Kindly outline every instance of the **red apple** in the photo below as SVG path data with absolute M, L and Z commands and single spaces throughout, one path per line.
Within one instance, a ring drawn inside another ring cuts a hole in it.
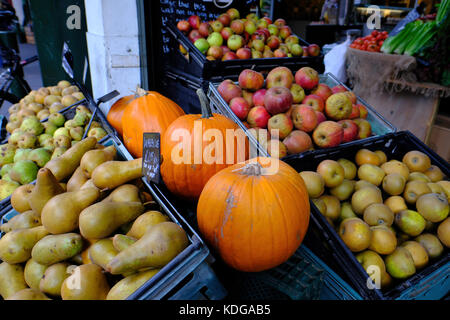
M 313 94 L 317 95 L 322 98 L 324 102 L 328 99 L 328 97 L 332 95 L 333 93 L 329 86 L 325 84 L 321 83 L 319 83 L 316 88 L 315 88 L 310 92 Z
M 241 20 L 233 20 L 231 23 L 230 27 L 235 34 L 240 34 L 244 33 L 245 28 L 244 27 L 244 22 Z
M 345 92 L 348 90 L 342 85 L 338 85 L 331 88 L 333 94 L 336 93 Z
M 221 22 L 222 23 L 224 27 L 226 27 L 230 25 L 232 19 L 231 18 L 227 13 L 224 13 L 220 15 L 217 20 Z
M 250 59 L 251 57 L 251 50 L 248 48 L 239 48 L 236 52 L 237 57 L 240 59 Z
M 222 29 L 221 34 L 224 40 L 227 41 L 234 33 L 230 27 L 226 27 Z
M 353 104 L 352 107 L 352 112 L 349 117 L 349 119 L 355 119 L 360 117 L 360 113 L 359 106 L 357 104 Z
M 195 42 L 197 39 L 202 37 L 200 33 L 197 29 L 195 29 L 190 31 L 188 37 L 191 41 L 191 42 Z
M 297 104 L 302 102 L 303 101 L 305 97 L 305 93 L 303 88 L 299 85 L 295 83 L 293 83 L 290 89 L 291 92 L 293 96 L 293 103 Z
M 221 59 L 223 55 L 223 51 L 221 47 L 217 46 L 212 46 L 208 49 L 207 54 L 208 56 L 212 56 L 213 58 L 217 60 Z
M 221 47 L 224 55 L 228 52 L 232 51 L 229 49 L 231 48 L 226 47 L 228 46 L 222 45 Z
M 279 35 L 281 39 L 285 39 L 289 37 L 292 33 L 292 31 L 290 27 L 288 26 L 282 26 L 279 31 Z
M 326 118 L 324 114 L 322 113 L 324 112 L 315 111 L 315 112 L 317 116 L 318 124 L 320 124 L 322 122 L 326 121 Z
M 278 36 L 273 35 L 268 38 L 266 44 L 271 48 L 269 49 L 276 50 L 280 45 L 281 41 L 278 37 Z
M 308 50 L 308 47 L 306 46 L 302 46 L 303 52 L 302 56 L 305 57 L 309 56 L 308 55 L 308 51 L 307 53 Z
M 294 81 L 294 77 L 291 70 L 289 68 L 280 66 L 282 67 L 277 67 L 271 70 L 268 74 L 266 78 L 266 87 L 269 89 L 273 87 L 282 87 L 291 88 L 292 84 Z
M 311 138 L 306 132 L 298 130 L 294 130 L 283 140 L 283 144 L 287 147 L 288 154 L 296 154 L 309 150 L 313 147 Z
M 289 46 L 290 52 L 293 56 L 295 56 L 299 57 L 303 55 L 303 51 L 302 46 L 301 46 L 298 44 L 293 44 Z
M 313 94 L 309 94 L 311 95 L 308 95 L 304 98 L 302 103 L 311 107 L 315 110 L 318 111 L 323 112 L 325 105 L 324 101 L 320 96 Z
M 200 25 L 201 21 L 199 17 L 200 16 L 193 15 L 188 18 L 188 21 L 192 29 L 198 29 Z
M 280 18 L 278 19 L 276 19 L 274 23 L 276 26 L 280 28 L 281 27 L 286 25 L 286 21 L 284 19 Z
M 177 23 L 177 28 L 181 31 L 187 33 L 191 30 L 191 26 L 189 22 L 185 20 L 182 20 Z
M 213 31 L 213 30 L 210 24 L 206 22 L 202 22 L 200 25 L 198 30 L 200 34 L 204 37 L 208 37 Z
M 283 113 L 279 113 L 271 117 L 268 122 L 268 129 L 272 138 L 277 138 L 281 140 L 285 138 L 290 134 L 293 129 L 293 125 L 292 120 Z
M 302 67 L 297 71 L 295 75 L 295 79 L 296 83 L 300 85 L 303 89 L 310 90 L 317 86 L 317 85 L 319 81 L 319 75 L 317 71 L 309 67 Z
M 242 97 L 242 89 L 231 80 L 228 79 L 221 82 L 217 89 L 219 93 L 226 102 L 229 103 L 233 98 L 238 97 Z
M 263 30 L 257 30 L 256 32 L 251 35 L 251 39 L 254 40 L 262 40 L 265 44 L 266 40 L 266 36 L 264 32 L 261 31 Z
M 226 11 L 226 12 L 229 16 L 232 19 L 230 20 L 235 20 L 240 18 L 240 14 L 238 10 L 234 8 L 231 8 Z
M 310 132 L 314 130 L 317 126 L 317 116 L 314 110 L 310 107 L 302 104 L 303 105 L 297 105 L 293 108 L 291 117 L 292 117 L 295 128 L 306 132 Z
M 273 115 L 285 112 L 289 109 L 293 102 L 293 98 L 290 90 L 285 87 L 273 87 L 268 89 L 265 95 L 264 100 L 264 105 L 268 112 Z
M 367 109 L 364 105 L 360 104 L 357 104 L 357 105 L 359 108 L 360 114 L 360 118 L 366 119 L 368 115 L 368 113 Z
M 267 111 L 263 106 L 256 106 L 252 108 L 251 108 L 249 112 L 247 117 L 247 121 L 251 127 L 267 128 L 268 122 L 271 117 L 269 113 Z
M 267 20 L 267 22 L 269 25 L 272 24 L 272 21 L 269 17 L 265 16 L 260 19 L 264 19 L 266 22 Z
M 294 104 L 288 109 L 289 110 L 284 113 L 292 120 L 292 113 L 295 107 L 299 105 L 300 104 Z
M 343 131 L 343 136 L 342 143 L 344 143 L 352 141 L 356 139 L 357 138 L 359 129 L 357 124 L 353 121 L 348 119 L 344 120 L 341 120 L 337 122 L 342 125 Z
M 229 105 L 234 114 L 241 120 L 246 120 L 248 114 L 250 110 L 250 107 L 246 100 L 242 97 L 236 97 L 231 100 Z
M 267 91 L 266 89 L 259 89 L 261 90 L 257 90 L 253 95 L 253 102 L 255 106 L 264 106 L 264 98 Z
M 338 120 L 348 119 L 352 111 L 352 104 L 350 100 L 345 93 L 337 93 L 332 95 L 327 99 L 325 107 L 325 113 L 329 119 Z
M 269 49 L 265 49 L 263 53 L 263 57 L 266 58 L 273 58 L 274 56 L 274 54 L 270 48 Z
M 241 35 L 235 34 L 231 36 L 230 36 L 227 42 L 227 45 L 231 50 L 236 51 L 240 48 L 244 46 L 244 40 Z
M 308 55 L 311 56 L 318 56 L 320 53 L 320 47 L 316 44 L 310 44 L 308 47 Z
M 241 88 L 253 91 L 256 91 L 262 88 L 264 84 L 264 79 L 263 75 L 259 72 L 249 69 L 244 69 L 239 75 L 238 81 Z
M 257 33 L 262 34 L 265 36 L 264 40 L 266 41 L 271 35 L 268 29 L 266 28 L 262 28 L 264 29 L 260 29 L 256 31 Z
M 287 148 L 282 142 L 277 139 L 272 139 L 267 142 L 267 151 L 271 157 L 280 159 L 286 156 L 287 154 Z
M 321 148 L 326 148 L 338 146 L 342 141 L 343 135 L 343 131 L 342 127 L 339 123 L 332 121 L 324 121 L 317 126 L 313 133 L 313 140 L 316 145 Z
M 285 50 L 284 50 L 280 48 L 279 48 L 274 51 L 274 55 L 275 57 L 280 58 L 288 57 L 288 56 Z
M 238 59 L 237 55 L 233 52 L 231 51 L 226 53 L 225 53 L 222 58 L 222 61 L 233 60 L 234 60 Z
M 253 99 L 253 95 L 254 93 L 247 90 L 243 90 L 243 97 L 247 102 L 250 107 L 250 108 L 254 107 Z
M 358 131 L 358 139 L 362 139 L 370 137 L 372 134 L 371 125 L 367 120 L 360 118 L 358 118 L 353 120 L 357 125 L 359 130 Z

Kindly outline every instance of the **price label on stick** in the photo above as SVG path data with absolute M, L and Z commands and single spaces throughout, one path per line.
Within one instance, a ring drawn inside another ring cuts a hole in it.
M 156 183 L 160 183 L 160 133 L 144 133 L 143 140 L 143 165 L 142 163 L 143 176 L 148 180 Z

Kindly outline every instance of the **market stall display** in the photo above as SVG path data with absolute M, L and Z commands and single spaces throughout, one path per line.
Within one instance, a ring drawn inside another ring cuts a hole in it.
M 67 150 L 85 137 L 95 136 L 97 140 L 101 141 L 111 134 L 108 123 L 101 118 L 97 112 L 94 116 L 95 108 L 79 87 L 65 80 L 59 82 L 56 86 L 44 87 L 33 91 L 18 103 L 11 106 L 8 111 L 9 117 L 6 126 L 8 135 L 0 148 L 3 150 L 0 160 L 2 185 L 2 193 L 1 200 L 2 207 L 8 202 L 12 192 L 17 187 L 34 181 L 39 168 L 44 167 L 48 161 L 61 155 Z
M 331 75 L 320 76 L 317 71 L 309 67 L 303 67 L 293 72 L 288 68 L 281 66 L 271 70 L 265 78 L 261 73 L 246 69 L 241 72 L 237 84 L 228 79 L 216 84 L 211 84 L 209 93 L 215 110 L 226 115 L 236 121 L 245 132 L 253 145 L 263 155 L 270 154 L 276 157 L 282 158 L 289 155 L 294 155 L 316 149 L 332 147 L 395 131 L 394 127 L 351 91 Z M 274 144 L 273 139 L 278 140 Z
M 181 220 L 166 208 L 157 207 L 141 179 L 141 159 L 125 160 L 130 155 L 112 139 L 99 146 L 94 138 L 90 136 L 76 145 L 47 168 L 40 169 L 35 186 L 30 185 L 31 192 L 22 198 L 3 214 L 1 229 L 3 233 L 0 242 L 0 254 L 2 261 L 0 288 L 3 299 L 25 299 L 30 292 L 40 297 L 49 297 L 53 299 L 85 299 L 94 300 L 103 299 L 120 300 L 132 295 L 146 294 L 150 296 L 165 295 L 178 283 L 169 280 L 170 276 L 182 279 L 200 267 L 204 274 L 197 280 L 198 288 L 214 284 L 209 293 L 211 297 L 223 295 L 223 290 L 209 267 L 203 263 L 209 252 L 194 232 Z M 194 294 L 191 280 L 190 289 L 179 288 L 178 294 L 186 297 Z M 163 245 L 167 250 L 147 250 L 154 245 Z M 73 165 L 58 169 L 58 163 L 70 161 Z M 63 189 L 58 180 L 67 181 L 67 190 Z M 16 270 L 13 279 L 9 279 L 12 267 Z M 73 285 L 77 280 L 81 287 Z M 174 271 L 173 264 L 179 266 Z M 153 291 L 147 293 L 149 286 Z M 189 252 L 191 256 L 184 256 Z
M 446 295 L 450 257 L 446 230 L 448 222 L 448 188 L 449 164 L 408 132 L 398 132 L 375 138 L 369 143 L 359 143 L 303 156 L 296 159 L 284 160 L 305 177 L 311 196 L 312 210 L 310 231 L 313 241 L 324 241 L 328 244 L 315 252 L 355 288 L 364 299 L 439 299 Z M 379 267 L 378 271 L 367 267 L 373 264 Z M 375 281 L 374 285 L 367 287 L 368 279 Z M 426 285 L 427 290 L 421 290 Z

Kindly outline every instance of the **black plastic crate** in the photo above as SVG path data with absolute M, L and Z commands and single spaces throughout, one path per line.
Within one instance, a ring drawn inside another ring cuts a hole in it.
M 213 61 L 207 60 L 205 55 L 201 53 L 185 35 L 179 30 L 178 30 L 174 21 L 168 21 L 166 24 L 167 34 L 170 38 L 169 46 L 172 47 L 167 57 L 167 63 L 171 66 L 202 79 L 214 82 L 220 81 L 225 77 L 235 79 L 239 76 L 240 72 L 245 69 L 252 69 L 263 73 L 267 73 L 274 68 L 280 66 L 284 66 L 293 70 L 297 70 L 306 66 L 312 67 L 320 73 L 324 72 L 323 53 L 316 57 L 297 57 L 275 58 L 245 59 L 240 59 L 224 61 Z M 188 60 L 179 50 L 181 44 L 187 51 Z M 301 46 L 307 46 L 310 44 L 298 36 Z
M 356 260 L 355 255 L 348 248 L 335 230 L 311 201 L 311 213 L 310 226 L 304 241 L 306 245 L 346 281 L 365 299 L 441 299 L 450 291 L 450 253 L 447 247 L 439 259 L 431 260 L 426 267 L 404 281 L 394 280 L 392 287 L 385 290 L 369 289 L 367 284 L 369 277 L 360 263 Z M 288 157 L 283 160 L 298 171 L 315 171 L 318 165 L 322 160 L 329 159 L 336 160 L 340 158 L 354 159 L 355 154 L 359 149 L 366 148 L 373 151 L 378 150 L 384 151 L 389 159 L 401 159 L 406 152 L 413 150 L 422 151 L 430 157 L 431 163 L 439 167 L 446 176 L 450 178 L 450 164 L 439 156 L 416 137 L 407 130 L 373 138 L 350 145 L 322 150 L 315 153 L 305 153 L 293 158 Z
M 163 76 L 160 93 L 177 103 L 187 114 L 200 114 L 201 112 L 200 102 L 196 91 L 200 88 L 206 90 L 208 83 L 192 76 L 180 70 L 171 69 L 165 71 Z

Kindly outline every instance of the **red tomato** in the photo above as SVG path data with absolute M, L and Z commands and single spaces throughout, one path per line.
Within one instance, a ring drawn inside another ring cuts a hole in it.
M 364 42 L 365 41 L 361 38 L 358 38 L 353 42 L 359 45 L 362 45 Z
M 388 32 L 386 31 L 382 31 L 382 34 L 387 37 L 388 36 Z
M 382 34 L 378 34 L 376 37 L 376 41 L 378 41 L 384 39 L 384 36 Z
M 384 40 L 380 40 L 382 41 L 378 41 L 378 46 L 382 47 L 381 46 L 383 45 L 384 41 Z
M 367 49 L 367 45 L 365 44 L 361 46 L 361 50 L 362 50 L 366 51 Z
M 371 44 L 367 47 L 367 51 L 372 52 L 379 52 L 379 47 L 375 44 Z
M 357 45 L 354 43 L 353 43 L 348 47 L 352 48 L 356 48 Z
M 371 34 L 374 38 L 375 37 L 378 35 L 378 31 L 374 30 L 374 32 L 373 30 Z

